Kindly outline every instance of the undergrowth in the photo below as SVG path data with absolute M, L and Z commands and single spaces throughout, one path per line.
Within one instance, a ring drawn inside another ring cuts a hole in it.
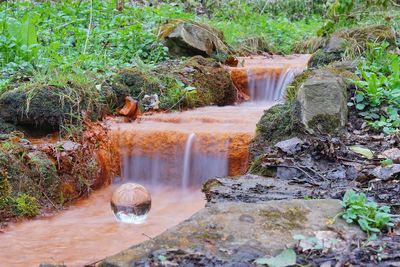
M 363 231 L 367 232 L 370 235 L 375 235 L 380 232 L 382 228 L 393 226 L 391 222 L 390 208 L 387 206 L 383 206 L 379 207 L 377 203 L 373 201 L 368 200 L 365 194 L 361 193 L 358 194 L 351 190 L 350 190 L 345 193 L 342 201 L 342 205 L 345 210 L 340 215 L 345 219 L 347 223 L 357 223 Z
M 354 106 L 359 111 L 359 115 L 363 117 L 373 129 L 382 131 L 387 134 L 392 134 L 399 132 L 400 124 L 400 118 L 399 114 L 400 104 L 400 56 L 393 52 L 387 51 L 388 43 L 379 44 L 370 44 L 364 58 L 358 68 L 358 73 L 363 80 L 353 80 L 353 83 L 358 87 L 354 97 L 354 102 L 350 102 L 348 106 Z

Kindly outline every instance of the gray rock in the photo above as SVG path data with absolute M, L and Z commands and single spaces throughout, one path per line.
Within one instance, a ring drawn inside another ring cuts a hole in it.
M 331 53 L 340 52 L 343 50 L 346 40 L 336 35 L 333 35 L 329 40 L 327 46 L 325 47 L 325 51 Z
M 336 133 L 343 129 L 347 122 L 348 111 L 347 108 L 347 89 L 342 77 L 339 76 L 332 73 L 327 70 L 318 70 L 313 73 L 304 83 L 299 89 L 297 97 L 297 102 L 300 107 L 300 119 L 308 132 L 312 133 L 316 132 L 329 133 Z
M 384 150 L 386 151 L 382 152 L 382 156 L 387 159 L 393 160 L 395 162 L 399 162 L 400 164 L 400 149 L 396 148 L 391 148 L 393 149 Z
M 80 148 L 81 146 L 81 144 L 73 142 L 69 140 L 68 141 L 62 142 L 59 143 L 63 145 L 62 146 L 63 150 L 68 152 L 76 150 Z
M 398 178 L 400 178 L 400 164 L 391 164 L 393 165 L 385 166 L 386 167 L 379 166 L 372 170 L 370 174 L 375 177 L 380 179 L 387 180 Z
M 273 200 L 287 200 L 299 198 L 302 198 L 313 195 L 313 189 L 305 186 L 292 183 L 291 185 L 289 179 L 285 180 L 281 179 L 269 178 L 261 176 L 248 174 L 243 176 L 232 178 L 221 178 L 208 180 L 203 187 L 203 192 L 205 193 L 207 201 L 210 203 L 229 202 L 236 201 L 251 203 L 263 202 Z
M 290 201 L 273 201 L 257 203 L 248 203 L 228 202 L 215 204 L 203 209 L 187 220 L 172 228 L 155 238 L 126 250 L 114 256 L 105 259 L 96 266 L 112 267 L 144 266 L 139 264 L 145 262 L 147 258 L 156 252 L 159 254 L 161 250 L 168 251 L 181 251 L 186 252 L 191 251 L 191 255 L 196 255 L 217 262 L 221 265 L 226 262 L 235 262 L 235 266 L 247 266 L 259 257 L 266 255 L 272 256 L 288 246 L 293 246 L 297 241 L 293 239 L 293 235 L 316 236 L 329 236 L 339 240 L 342 238 L 336 233 L 342 233 L 344 241 L 354 235 L 363 235 L 358 227 L 347 224 L 342 219 L 337 219 L 334 224 L 328 225 L 328 221 L 341 211 L 340 201 L 334 200 L 292 200 Z
M 144 106 L 145 110 L 158 110 L 160 102 L 157 94 L 152 94 L 154 95 L 145 95 L 142 100 L 142 103 L 140 103 Z
M 345 70 L 353 72 L 356 72 L 357 66 L 359 65 L 360 61 L 358 60 L 351 60 L 347 61 L 340 61 L 332 63 L 332 67 L 341 70 Z
M 277 147 L 283 151 L 284 152 L 290 155 L 294 154 L 299 151 L 301 150 L 301 146 L 304 142 L 300 139 L 296 137 L 293 138 L 279 142 L 276 145 L 275 143 L 275 147 Z
M 206 56 L 211 56 L 216 53 L 227 53 L 228 48 L 223 41 L 223 35 L 218 31 L 212 28 L 205 25 L 194 23 L 186 23 L 179 23 L 165 38 L 167 47 L 168 47 L 171 54 L 175 56 L 193 56 L 197 55 Z

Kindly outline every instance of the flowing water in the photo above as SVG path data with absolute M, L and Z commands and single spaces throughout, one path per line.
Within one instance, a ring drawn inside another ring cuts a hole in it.
M 144 184 L 149 190 L 152 197 L 152 206 L 146 223 L 138 225 L 124 224 L 118 223 L 113 216 L 110 205 L 111 194 L 116 185 L 97 191 L 87 199 L 81 201 L 55 216 L 13 224 L 0 235 L 0 266 L 38 266 L 40 262 L 57 263 L 64 263 L 70 266 L 82 266 L 99 260 L 157 235 L 190 216 L 205 205 L 204 197 L 199 191 L 201 184 L 210 177 L 232 175 L 238 175 L 246 171 L 248 164 L 248 144 L 254 136 L 256 125 L 264 110 L 268 108 L 283 95 L 286 86 L 297 72 L 303 71 L 310 56 L 277 57 L 269 58 L 264 57 L 240 58 L 241 66 L 231 69 L 232 79 L 239 90 L 250 96 L 251 102 L 235 106 L 217 107 L 206 107 L 179 113 L 161 113 L 145 115 L 139 120 L 132 123 L 121 123 L 116 120 L 110 120 L 105 123 L 109 128 L 115 160 L 121 167 L 120 178 L 114 180 L 120 183 L 126 181 Z

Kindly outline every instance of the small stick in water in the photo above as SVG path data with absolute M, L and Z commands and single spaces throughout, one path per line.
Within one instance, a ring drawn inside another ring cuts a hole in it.
M 153 240 L 153 238 L 148 235 L 144 233 L 141 234 L 147 237 L 151 240 Z

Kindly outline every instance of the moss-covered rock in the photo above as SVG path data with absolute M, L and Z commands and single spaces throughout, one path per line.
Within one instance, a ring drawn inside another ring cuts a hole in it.
M 125 69 L 120 71 L 111 84 L 112 95 L 107 102 L 113 102 L 112 107 L 123 106 L 125 96 L 129 96 L 139 101 L 146 95 L 158 94 L 161 109 L 181 109 L 199 107 L 209 105 L 226 105 L 233 104 L 237 99 L 237 93 L 231 82 L 229 72 L 213 59 L 196 56 L 183 61 L 175 60 L 167 61 L 160 64 L 151 70 L 143 71 L 137 68 Z
M 30 128 L 35 128 L 46 131 L 59 130 L 61 125 L 76 123 L 79 119 L 85 111 L 89 118 L 96 119 L 99 117 L 102 111 L 102 104 L 95 102 L 101 100 L 95 100 L 93 96 L 94 93 L 89 90 L 85 92 L 77 88 L 72 87 L 61 87 L 39 84 L 31 84 L 26 87 L 22 87 L 13 89 L 4 93 L 0 97 L 0 119 L 8 124 L 6 130 L 10 132 L 10 124 L 15 125 L 26 126 Z
M 287 88 L 285 92 L 285 100 L 289 102 L 294 102 L 296 98 L 297 94 L 298 91 L 300 87 L 304 82 L 310 76 L 312 72 L 309 70 L 305 70 L 304 72 L 296 76 L 294 79 Z
M 344 128 L 347 122 L 348 113 L 347 108 L 347 87 L 342 77 L 325 69 L 313 72 L 311 76 L 303 83 L 298 92 L 296 100 L 300 109 L 299 118 L 306 129 L 311 133 L 316 133 L 333 134 L 337 133 Z
M 159 93 L 160 89 L 160 85 L 157 83 L 157 79 L 150 71 L 146 72 L 140 70 L 140 69 L 136 67 L 134 68 L 127 68 L 120 70 L 114 79 L 111 85 L 114 95 L 113 94 L 114 99 L 107 99 L 112 108 L 122 105 L 126 96 L 129 96 L 139 101 L 144 95 L 148 94 Z
M 0 134 L 8 134 L 18 129 L 16 127 L 14 124 L 5 122 L 4 120 L 0 119 Z
M 12 216 L 26 216 L 31 217 L 38 214 L 40 205 L 50 205 L 49 201 L 55 203 L 59 203 L 59 193 L 60 179 L 57 173 L 54 163 L 48 158 L 46 154 L 37 150 L 31 150 L 33 149 L 22 141 L 18 141 L 18 137 L 11 136 L 10 139 L 0 142 L 0 190 L 2 196 L 0 200 L 0 220 Z
M 256 137 L 253 140 L 250 145 L 250 152 L 253 160 L 255 159 L 264 153 L 266 148 L 273 145 L 278 142 L 289 138 L 297 136 L 299 137 L 305 134 L 304 128 L 299 119 L 299 106 L 295 103 L 289 103 L 285 104 L 279 104 L 265 111 L 264 115 L 261 118 L 257 125 Z
M 331 63 L 332 62 L 338 61 L 342 59 L 342 56 L 340 52 L 328 52 L 323 49 L 319 49 L 313 54 L 309 62 L 309 66 L 312 68 L 316 68 L 322 66 L 324 66 Z
M 220 106 L 234 104 L 237 99 L 237 92 L 233 86 L 229 72 L 213 59 L 209 59 L 197 56 L 189 59 L 184 63 L 184 67 L 181 71 L 182 74 L 188 68 L 196 70 L 189 75 L 190 79 L 189 81 L 191 85 L 197 88 L 197 92 L 199 101 L 197 105 L 201 106 L 206 105 L 215 104 Z
M 383 25 L 373 25 L 364 27 L 349 29 L 342 29 L 332 34 L 324 46 L 317 50 L 313 55 L 309 63 L 309 66 L 314 67 L 324 66 L 335 61 L 353 59 L 362 55 L 367 48 L 367 43 L 376 43 L 387 42 L 390 49 L 396 49 L 396 34 L 390 27 Z

